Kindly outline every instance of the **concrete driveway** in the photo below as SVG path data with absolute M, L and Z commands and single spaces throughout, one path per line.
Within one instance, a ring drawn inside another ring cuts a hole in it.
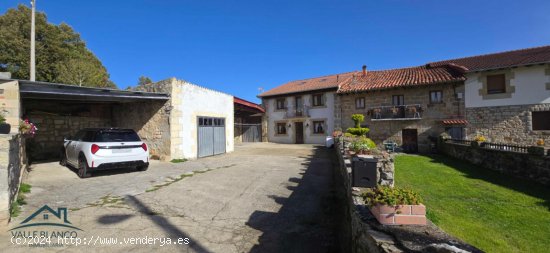
M 0 247 L 16 251 L 37 251 L 66 252 L 98 250 L 109 252 L 149 252 L 153 250 L 164 252 L 334 252 L 338 250 L 336 229 L 339 217 L 332 190 L 333 152 L 322 147 L 307 145 L 288 145 L 265 143 L 253 143 L 237 146 L 234 153 L 175 164 L 156 162 L 145 172 L 108 173 L 80 180 L 75 173 L 54 164 L 42 164 L 34 167 L 27 181 L 33 186 L 22 215 L 13 221 L 11 227 L 16 227 L 26 217 L 45 204 L 53 208 L 68 207 L 68 220 L 83 231 L 77 231 L 81 245 L 65 242 L 55 247 L 30 248 L 26 246 L 15 246 L 10 241 L 11 231 L 0 240 Z

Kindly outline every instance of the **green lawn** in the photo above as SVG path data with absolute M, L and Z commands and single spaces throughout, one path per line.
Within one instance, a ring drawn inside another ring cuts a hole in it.
M 550 252 L 550 189 L 535 183 L 518 179 L 485 169 L 454 159 L 442 156 L 424 156 L 398 155 L 395 160 L 396 186 L 414 189 L 422 195 L 428 211 L 428 218 L 448 233 L 457 237 L 487 252 Z

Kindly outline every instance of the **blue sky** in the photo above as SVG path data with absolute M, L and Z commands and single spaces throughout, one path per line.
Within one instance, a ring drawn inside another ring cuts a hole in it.
M 135 85 L 140 75 L 150 76 L 154 80 L 176 77 L 207 87 L 223 91 L 242 98 L 257 102 L 258 88 L 270 89 L 288 81 L 355 70 L 366 64 L 370 70 L 386 69 L 419 65 L 432 61 L 550 44 L 550 1 L 365 1 L 295 1 L 278 0 L 247 1 L 117 0 L 72 1 L 64 0 L 37 0 L 37 9 L 47 13 L 50 23 L 66 22 L 79 32 L 89 47 L 102 61 L 111 75 L 111 79 L 121 88 Z M 2 13 L 20 3 L 29 5 L 29 0 L 1 0 L 0 7 Z

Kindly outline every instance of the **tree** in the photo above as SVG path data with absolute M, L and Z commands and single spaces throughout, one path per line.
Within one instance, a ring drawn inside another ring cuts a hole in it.
M 55 82 L 96 87 L 117 87 L 112 81 L 106 69 L 97 57 L 87 48 L 85 43 L 80 37 L 68 24 L 62 23 L 58 25 L 48 23 L 46 15 L 42 12 L 36 12 L 36 79 L 40 81 Z M 30 40 L 31 12 L 30 8 L 20 4 L 16 9 L 9 9 L 4 15 L 0 16 L 0 71 L 7 71 L 12 73 L 13 78 L 20 79 L 29 79 Z
M 149 77 L 145 76 L 140 76 L 138 80 L 138 84 L 137 85 L 139 86 L 151 83 L 153 82 Z

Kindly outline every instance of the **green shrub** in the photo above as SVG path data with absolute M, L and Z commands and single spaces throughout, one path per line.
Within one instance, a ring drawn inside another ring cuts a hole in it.
M 364 136 L 371 130 L 368 128 L 364 128 L 358 127 L 360 128 L 349 128 L 345 131 L 355 136 Z
M 4 124 L 6 121 L 5 117 L 1 114 L 0 115 L 0 124 Z
M 538 146 L 531 146 L 527 148 L 528 153 L 534 155 L 540 156 L 544 156 L 545 151 L 544 147 Z
M 361 137 L 357 139 L 353 140 L 350 146 L 350 149 L 356 152 L 369 150 L 376 149 L 376 144 L 370 139 L 365 137 Z
M 373 189 L 369 189 L 361 195 L 367 204 L 367 205 L 372 206 L 379 204 L 384 205 L 394 206 L 399 205 L 416 205 L 421 204 L 422 200 L 419 194 L 411 190 L 399 188 L 394 188 L 387 186 L 379 186 Z
M 185 162 L 188 160 L 186 159 L 173 159 L 169 162 L 174 163 L 180 163 Z
M 362 114 L 353 114 L 352 116 L 352 120 L 353 120 L 355 124 L 355 128 L 359 128 L 362 126 L 360 126 L 363 121 L 364 123 L 364 115 Z

